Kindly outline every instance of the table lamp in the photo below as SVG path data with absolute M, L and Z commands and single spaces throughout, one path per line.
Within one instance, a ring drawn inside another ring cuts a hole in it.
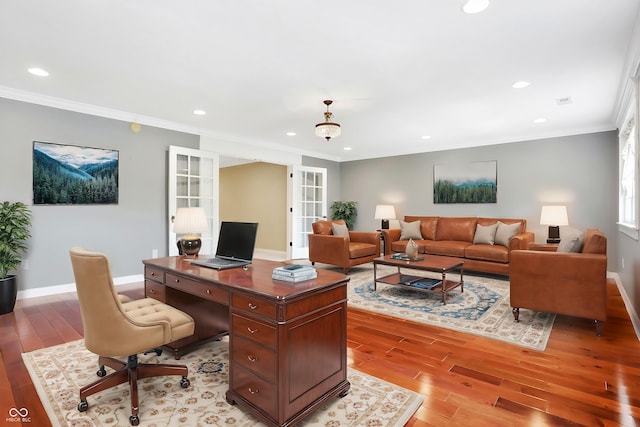
M 547 243 L 560 243 L 560 235 L 559 226 L 563 226 L 568 225 L 568 219 L 566 206 L 560 205 L 555 206 L 542 206 L 540 225 L 549 225 Z
M 375 210 L 374 219 L 381 219 L 381 229 L 389 229 L 389 219 L 396 219 L 395 208 L 391 205 L 377 205 Z
M 190 207 L 186 208 L 178 208 L 175 217 L 173 225 L 173 232 L 177 234 L 185 234 L 178 239 L 177 244 L 180 255 L 193 256 L 195 257 L 199 252 L 202 245 L 201 238 L 195 234 L 208 231 L 208 225 L 204 209 L 200 207 Z

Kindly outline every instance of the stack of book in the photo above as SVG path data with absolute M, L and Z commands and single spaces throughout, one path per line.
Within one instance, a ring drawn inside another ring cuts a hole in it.
M 307 265 L 291 264 L 293 265 L 289 265 L 273 268 L 272 277 L 275 280 L 290 282 L 298 282 L 313 279 L 317 277 L 317 272 L 314 267 Z

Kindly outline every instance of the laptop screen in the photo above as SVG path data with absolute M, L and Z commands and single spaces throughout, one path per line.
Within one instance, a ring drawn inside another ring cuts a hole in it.
M 222 221 L 220 229 L 216 253 L 216 257 L 220 257 L 228 259 L 234 259 L 247 261 L 251 262 L 253 257 L 257 232 L 258 223 L 236 222 L 232 222 Z

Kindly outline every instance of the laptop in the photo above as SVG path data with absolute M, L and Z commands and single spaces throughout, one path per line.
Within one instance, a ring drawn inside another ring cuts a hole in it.
M 236 222 L 222 221 L 220 229 L 216 253 L 214 258 L 203 260 L 194 260 L 190 262 L 197 265 L 220 270 L 245 266 L 251 264 L 254 252 L 258 223 Z

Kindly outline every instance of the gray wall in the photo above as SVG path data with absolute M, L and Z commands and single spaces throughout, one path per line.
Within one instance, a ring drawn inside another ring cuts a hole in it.
M 526 218 L 528 230 L 536 232 L 536 241 L 543 242 L 547 236 L 547 227 L 539 224 L 541 206 L 546 203 L 567 204 L 569 226 L 582 230 L 589 227 L 600 228 L 608 237 L 609 270 L 615 271 L 617 264 L 617 208 L 618 148 L 616 132 L 604 132 L 583 135 L 513 143 L 341 163 L 341 196 L 343 200 L 354 200 L 358 202 L 359 211 L 355 229 L 364 231 L 380 228 L 379 220 L 374 219 L 375 204 L 391 204 L 395 206 L 397 217 L 401 219 L 406 215 L 473 216 Z M 433 166 L 488 160 L 497 160 L 498 203 L 492 204 L 433 204 Z
M 169 145 L 199 148 L 199 136 L 144 126 L 138 135 L 129 131 L 129 123 L 0 98 L 0 155 L 3 165 L 0 169 L 0 200 L 23 201 L 33 209 L 33 226 L 29 252 L 19 274 L 19 290 L 74 282 L 67 253 L 70 246 L 77 245 L 108 253 L 115 277 L 142 273 L 141 259 L 150 258 L 152 249 L 158 249 L 160 257 L 167 254 L 166 191 L 167 149 Z M 379 221 L 372 218 L 376 204 L 394 204 L 399 219 L 406 215 L 522 217 L 527 219 L 529 230 L 534 231 L 538 242 L 545 241 L 547 229 L 539 224 L 540 209 L 543 203 L 567 203 L 570 227 L 581 229 L 595 227 L 602 229 L 608 237 L 609 271 L 617 271 L 636 312 L 640 311 L 640 265 L 640 242 L 619 235 L 616 227 L 617 207 L 618 148 L 615 131 L 575 136 L 341 163 L 303 156 L 303 165 L 328 168 L 328 205 L 337 200 L 354 200 L 358 202 L 359 214 L 355 227 L 358 231 L 379 229 Z M 118 206 L 32 206 L 32 143 L 38 141 L 117 149 L 120 155 L 120 198 Z M 496 159 L 498 174 L 498 204 L 476 204 L 433 205 L 433 166 Z M 620 266 L 624 257 L 625 267 Z
M 114 277 L 142 274 L 142 259 L 151 257 L 153 249 L 158 249 L 160 257 L 167 254 L 166 195 L 167 150 L 169 145 L 198 148 L 199 136 L 144 126 L 138 134 L 129 131 L 129 123 L 0 98 L 0 149 L 2 164 L 0 171 L 0 200 L 22 201 L 32 208 L 32 237 L 29 243 L 29 251 L 19 273 L 19 290 L 73 283 L 73 278 L 68 253 L 69 248 L 76 245 L 108 254 Z M 119 201 L 118 205 L 90 206 L 32 206 L 32 144 L 33 140 L 46 142 L 114 149 L 119 150 Z

